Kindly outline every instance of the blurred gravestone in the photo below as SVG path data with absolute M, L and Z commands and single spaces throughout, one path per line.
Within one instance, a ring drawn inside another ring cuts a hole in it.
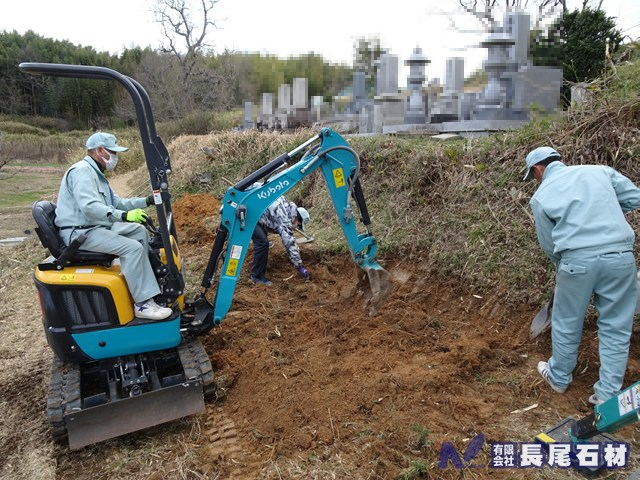
M 426 123 L 426 111 L 424 97 L 422 91 L 422 85 L 426 79 L 425 72 L 425 66 L 430 62 L 422 53 L 421 48 L 416 47 L 410 57 L 404 63 L 410 67 L 410 73 L 407 82 L 410 93 L 408 109 L 405 118 L 405 124 L 422 124 Z

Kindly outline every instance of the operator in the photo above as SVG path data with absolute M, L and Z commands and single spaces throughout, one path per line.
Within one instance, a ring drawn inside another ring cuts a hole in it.
M 129 150 L 117 144 L 115 136 L 109 133 L 97 132 L 90 136 L 86 143 L 87 155 L 68 169 L 62 179 L 56 211 L 56 222 L 64 244 L 69 245 L 81 232 L 87 236 L 81 247 L 84 250 L 117 255 L 120 260 L 120 267 L 134 301 L 134 312 L 136 317 L 145 319 L 160 320 L 171 316 L 172 309 L 159 306 L 152 298 L 161 293 L 148 257 L 149 243 L 148 235 L 144 225 L 147 221 L 147 214 L 143 209 L 153 203 L 153 196 L 137 198 L 121 198 L 113 192 L 105 176 L 105 171 L 112 171 L 118 163 L 118 153 Z
M 598 380 L 594 385 L 594 394 L 589 397 L 589 402 L 597 406 L 620 392 L 628 359 L 633 321 L 637 298 L 636 265 L 633 253 L 635 235 L 623 214 L 640 207 L 640 190 L 629 179 L 610 167 L 601 165 L 568 166 L 561 162 L 559 153 L 551 147 L 538 147 L 527 155 L 525 181 L 535 178 L 540 185 L 530 201 L 539 243 L 556 267 L 555 297 L 552 312 L 552 354 L 548 361 L 539 361 L 537 370 L 555 392 L 564 393 L 572 381 L 572 372 L 576 366 L 578 349 L 581 341 L 584 318 L 592 295 L 598 314 L 598 328 L 600 367 Z
M 273 284 L 265 276 L 268 261 L 269 247 L 268 232 L 278 233 L 287 252 L 290 261 L 299 273 L 306 281 L 309 277 L 309 273 L 302 263 L 299 249 L 294 236 L 294 230 L 298 228 L 303 231 L 310 218 L 308 211 L 301 207 L 297 207 L 295 203 L 289 201 L 283 196 L 271 204 L 261 217 L 252 235 L 254 250 L 254 257 L 251 272 L 251 278 L 253 282 L 269 286 Z

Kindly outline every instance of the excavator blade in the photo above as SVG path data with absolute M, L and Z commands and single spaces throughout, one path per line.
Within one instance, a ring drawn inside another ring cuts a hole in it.
M 373 316 L 377 314 L 377 309 L 385 302 L 392 290 L 392 286 L 389 273 L 377 264 L 376 267 L 370 267 L 363 270 L 359 270 L 360 274 L 358 280 L 358 289 L 362 291 L 365 299 L 365 308 L 369 308 L 369 316 Z
M 205 411 L 202 380 L 196 379 L 156 391 L 85 409 L 65 415 L 64 420 L 67 430 L 70 449 L 75 450 L 91 444 L 126 434 Z

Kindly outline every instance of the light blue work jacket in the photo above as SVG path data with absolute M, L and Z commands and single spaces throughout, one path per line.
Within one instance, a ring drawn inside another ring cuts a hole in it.
M 557 160 L 546 167 L 540 185 L 530 201 L 539 242 L 545 252 L 556 265 L 562 257 L 599 255 L 604 253 L 628 251 L 633 250 L 635 235 L 625 218 L 624 213 L 640 207 L 640 190 L 629 179 L 608 166 L 593 165 L 568 166 Z
M 113 192 L 106 178 L 92 158 L 87 155 L 84 159 L 71 166 L 63 176 L 57 200 L 56 217 L 56 226 L 61 227 L 71 227 L 110 226 L 115 222 L 121 222 L 123 213 L 138 208 L 146 208 L 146 198 L 122 198 Z

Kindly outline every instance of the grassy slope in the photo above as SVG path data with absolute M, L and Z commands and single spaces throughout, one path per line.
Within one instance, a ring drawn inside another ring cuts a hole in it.
M 551 145 L 560 151 L 567 163 L 609 163 L 640 184 L 640 171 L 636 166 L 640 145 L 636 126 L 640 108 L 637 97 L 609 101 L 596 108 L 591 107 L 554 120 L 543 120 L 516 131 L 479 140 L 436 143 L 428 139 L 389 137 L 350 138 L 349 142 L 360 155 L 362 168 L 361 177 L 371 216 L 373 230 L 380 241 L 380 254 L 425 264 L 441 279 L 477 293 L 498 293 L 508 301 L 512 299 L 540 302 L 550 287 L 553 277 L 550 265 L 538 246 L 528 201 L 536 185 L 522 183 L 523 160 L 529 150 L 541 145 Z M 313 135 L 313 131 L 302 131 L 291 135 L 263 134 L 256 132 L 237 134 L 227 133 L 180 137 L 170 144 L 174 175 L 174 193 L 209 191 L 220 197 L 228 185 L 224 179 L 235 181 L 284 152 L 289 151 Z M 315 174 L 306 179 L 290 193 L 290 198 L 311 210 L 313 235 L 329 250 L 345 249 L 321 175 Z M 195 173 L 211 172 L 214 184 L 203 188 L 190 182 Z M 213 158 L 202 153 L 202 147 L 210 147 L 215 152 Z M 636 214 L 630 214 L 630 222 L 637 225 Z

